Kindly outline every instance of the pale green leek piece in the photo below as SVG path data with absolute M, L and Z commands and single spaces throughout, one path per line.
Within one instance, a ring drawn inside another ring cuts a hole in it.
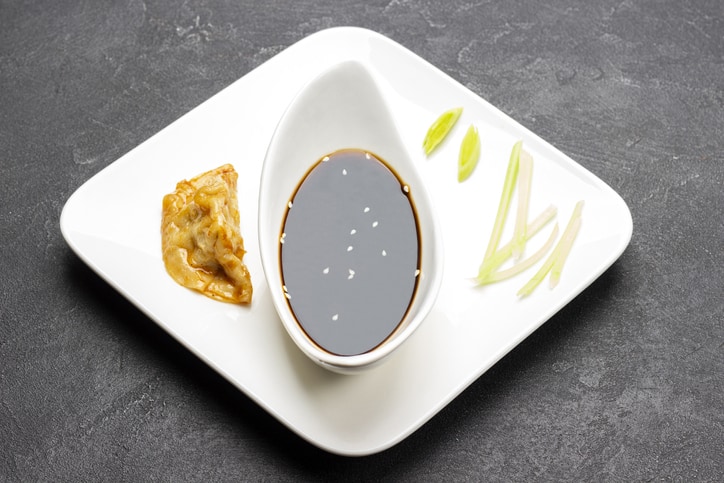
M 573 242 L 579 230 L 581 222 L 581 213 L 583 205 L 582 200 L 577 203 L 561 238 L 553 251 L 535 275 L 518 292 L 519 296 L 524 297 L 531 294 L 533 291 L 552 270 L 555 264 L 557 272 L 555 280 L 550 282 L 554 287 L 557 282 L 563 265 L 570 251 Z
M 533 159 L 531 155 L 523 150 L 520 155 L 518 182 L 518 206 L 515 227 L 513 237 L 513 256 L 515 260 L 519 260 L 522 256 L 526 240 L 526 228 L 528 216 L 528 211 L 532 179 Z
M 481 264 L 479 270 L 476 280 L 479 284 L 484 284 L 498 267 L 502 265 L 512 255 L 513 243 L 511 242 L 498 249 L 494 255 L 490 257 Z M 557 211 L 555 207 L 551 205 L 539 215 L 530 223 L 526 226 L 526 241 L 535 235 L 555 217 Z
M 477 282 L 481 285 L 498 282 L 512 277 L 528 269 L 544 257 L 552 247 L 558 234 L 558 224 L 556 224 L 544 245 L 535 253 L 528 258 L 505 270 L 493 273 L 483 280 Z
M 458 163 L 458 181 L 463 182 L 471 175 L 477 164 L 480 156 L 480 141 L 477 129 L 474 125 L 471 124 L 466 133 L 461 144 Z
M 515 143 L 512 149 L 505 177 L 503 189 L 490 239 L 483 260 L 484 261 L 491 257 L 497 250 L 508 213 L 508 210 L 514 189 L 519 169 L 519 161 L 522 144 L 522 140 Z
M 560 251 L 552 267 L 549 282 L 549 287 L 554 288 L 558 283 L 561 275 L 562 269 L 569 254 L 573 243 L 580 229 L 581 223 L 580 213 L 574 222 L 573 222 L 570 230 L 563 235 L 560 244 Z
M 442 142 L 454 126 L 459 118 L 463 110 L 462 106 L 443 112 L 429 128 L 423 142 L 423 148 L 427 156 Z

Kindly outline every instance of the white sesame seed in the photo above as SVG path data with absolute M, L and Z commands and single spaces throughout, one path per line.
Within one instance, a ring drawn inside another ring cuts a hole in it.
M 415 272 L 415 277 L 419 276 L 420 272 L 421 273 L 419 269 L 416 269 Z
M 333 322 L 334 321 L 337 321 L 339 317 L 339 315 L 338 314 L 334 314 L 332 317 Z
M 345 169 L 343 169 L 342 172 L 343 175 L 347 175 L 347 170 Z
M 408 185 L 404 185 L 403 188 L 402 188 L 405 193 L 409 193 L 410 189 Z
M 383 256 L 387 256 L 387 254 L 386 250 L 383 249 L 381 253 L 382 255 Z
M 348 246 L 347 248 L 347 252 L 349 252 L 353 250 L 353 246 Z
M 353 229 L 350 231 L 350 235 L 352 235 L 356 234 L 357 230 L 356 229 Z
M 377 227 L 378 225 L 378 221 L 374 221 L 372 224 L 372 227 Z
M 324 162 L 325 162 L 329 161 L 330 157 L 329 156 L 325 156 L 322 160 Z
M 288 203 L 288 208 L 291 209 L 293 205 L 293 202 L 290 200 Z
M 330 269 L 331 268 L 327 267 L 323 269 L 323 274 L 328 274 L 330 270 Z
M 365 207 L 363 211 L 365 212 L 363 213 L 367 213 L 371 210 L 370 209 L 369 207 Z
M 367 160 L 371 159 L 371 155 L 370 154 L 366 152 L 365 155 L 366 159 L 369 159 Z

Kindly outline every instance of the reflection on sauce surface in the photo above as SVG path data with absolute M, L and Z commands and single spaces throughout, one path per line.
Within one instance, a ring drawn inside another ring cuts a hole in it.
M 350 149 L 335 152 L 319 161 L 301 182 L 289 204 L 280 239 L 282 278 L 289 305 L 298 322 L 310 339 L 327 352 L 342 355 L 355 355 L 370 351 L 386 340 L 397 328 L 408 310 L 416 289 L 419 272 L 419 240 L 417 220 L 408 188 L 380 159 L 363 151 Z

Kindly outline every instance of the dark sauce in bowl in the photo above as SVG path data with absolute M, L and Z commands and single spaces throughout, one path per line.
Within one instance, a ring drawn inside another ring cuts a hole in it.
M 348 356 L 369 352 L 387 340 L 400 326 L 414 298 L 420 273 L 420 242 L 418 221 L 409 188 L 386 163 L 371 153 L 355 149 L 336 151 L 317 162 L 302 180 L 288 205 L 280 238 L 280 252 L 283 289 L 292 313 L 306 335 L 318 346 L 329 353 Z

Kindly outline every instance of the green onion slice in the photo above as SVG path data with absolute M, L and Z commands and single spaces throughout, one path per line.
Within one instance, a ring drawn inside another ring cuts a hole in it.
M 456 123 L 463 110 L 462 106 L 443 112 L 429 128 L 423 142 L 423 148 L 427 156 L 442 142 Z
M 557 223 L 545 243 L 541 248 L 528 258 L 507 269 L 491 274 L 483 280 L 477 280 L 480 285 L 498 282 L 512 277 L 528 269 L 544 257 L 552 247 L 558 234 L 558 225 Z
M 471 124 L 466 133 L 461 144 L 458 163 L 458 181 L 461 182 L 466 180 L 471 174 L 475 168 L 478 162 L 480 154 L 480 141 L 477 128 Z
M 549 287 L 553 288 L 558 284 L 563 267 L 570 251 L 573 243 L 580 229 L 581 223 L 580 209 L 579 208 L 577 218 L 571 223 L 570 228 L 564 233 L 560 242 L 560 251 L 551 269 L 551 273 L 549 281 Z M 581 201 L 576 205 L 582 208 L 583 202 Z
M 530 295 L 552 269 L 556 264 L 557 274 L 555 282 L 551 281 L 554 286 L 557 282 L 564 262 L 567 257 L 573 242 L 579 230 L 581 222 L 580 218 L 583 205 L 583 201 L 579 201 L 576 205 L 561 238 L 551 254 L 538 271 L 518 292 L 519 296 L 524 297 Z
M 513 238 L 513 256 L 516 261 L 521 258 L 525 246 L 526 238 L 526 228 L 531 187 L 533 163 L 533 157 L 523 149 L 520 154 L 518 182 L 518 206 L 515 226 Z
M 508 213 L 508 211 L 519 169 L 519 161 L 522 145 L 522 141 L 518 141 L 514 145 L 511 152 L 503 188 L 494 225 L 489 242 L 483 260 L 484 261 L 491 257 L 497 250 Z
M 494 271 L 508 259 L 512 256 L 513 243 L 511 242 L 498 249 L 494 255 L 490 257 L 481 264 L 476 281 L 481 284 L 485 282 Z M 556 216 L 557 210 L 553 205 L 551 205 L 526 226 L 526 241 L 535 235 Z

